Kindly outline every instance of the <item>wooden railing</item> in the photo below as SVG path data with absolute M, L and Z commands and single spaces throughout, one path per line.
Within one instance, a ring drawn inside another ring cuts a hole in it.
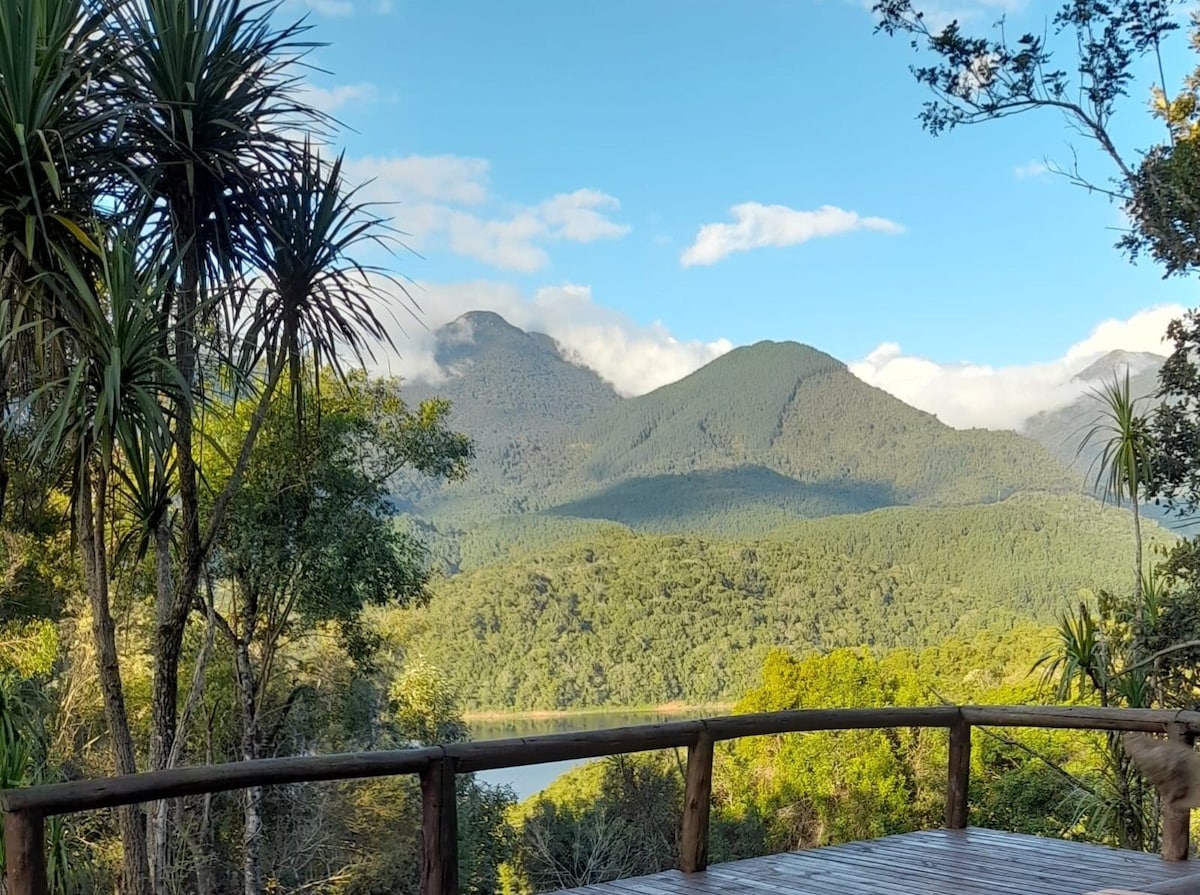
M 806 710 L 743 715 L 527 738 L 472 742 L 397 751 L 268 759 L 54 784 L 0 792 L 0 806 L 4 811 L 8 895 L 47 895 L 43 824 L 47 816 L 258 786 L 415 774 L 420 778 L 423 805 L 421 895 L 455 895 L 458 890 L 456 774 L 679 747 L 688 749 L 680 848 L 680 870 L 697 873 L 706 869 L 714 743 L 749 736 L 835 730 L 943 727 L 950 731 L 945 827 L 958 830 L 967 826 L 971 731 L 975 726 L 1022 727 L 1153 732 L 1190 744 L 1200 731 L 1200 712 L 1066 707 L 939 707 Z M 1163 858 L 1182 861 L 1189 856 L 1190 812 L 1165 812 L 1161 839 Z

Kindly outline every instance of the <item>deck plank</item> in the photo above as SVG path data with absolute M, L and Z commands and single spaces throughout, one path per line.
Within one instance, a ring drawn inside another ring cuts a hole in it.
M 975 828 L 964 830 L 931 830 L 713 865 L 706 872 L 688 875 L 675 870 L 644 877 L 568 890 L 571 895 L 823 895 L 1049 895 L 1082 895 L 1107 888 L 1135 890 L 1153 883 L 1193 875 L 1200 869 L 1195 862 L 1168 862 L 1155 855 L 1120 850 L 1097 845 Z

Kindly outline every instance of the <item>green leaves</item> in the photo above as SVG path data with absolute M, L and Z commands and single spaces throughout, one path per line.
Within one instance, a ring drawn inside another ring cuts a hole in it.
M 139 150 L 129 169 L 136 189 L 127 197 L 139 220 L 158 221 L 157 235 L 181 251 L 187 246 L 210 281 L 228 280 L 248 259 L 263 218 L 263 177 L 294 168 L 293 132 L 321 126 L 322 116 L 293 97 L 299 78 L 298 59 L 312 44 L 299 40 L 305 28 L 298 24 L 277 28 L 271 20 L 272 5 L 238 0 L 131 0 L 116 6 L 107 24 L 108 34 L 126 53 L 119 72 L 133 113 L 128 120 L 128 138 Z
M 1086 603 L 1080 603 L 1077 611 L 1071 609 L 1061 617 L 1058 627 L 1058 650 L 1040 658 L 1033 668 L 1044 666 L 1042 681 L 1055 686 L 1055 697 L 1060 702 L 1070 701 L 1074 693 L 1082 698 L 1095 694 L 1107 695 L 1109 678 L 1112 670 L 1099 625 Z
M 343 377 L 342 351 L 350 353 L 357 362 L 373 356 L 372 343 L 392 344 L 378 312 L 388 302 L 385 287 L 392 284 L 404 296 L 403 286 L 386 272 L 364 266 L 355 259 L 355 253 L 369 244 L 387 248 L 381 221 L 347 189 L 342 177 L 342 156 L 327 166 L 307 139 L 290 170 L 279 172 L 263 187 L 262 238 L 255 247 L 254 262 L 266 281 L 253 312 L 253 322 L 245 341 L 270 355 L 279 352 L 288 358 L 294 405 L 298 414 L 302 414 L 303 369 L 315 371 L 328 367 Z
M 30 443 L 30 453 L 44 457 L 72 456 L 75 467 L 96 461 L 108 468 L 143 462 L 165 467 L 171 448 L 169 407 L 184 388 L 176 370 L 160 352 L 165 333 L 158 310 L 165 285 L 159 265 L 141 268 L 134 236 L 121 230 L 103 242 L 93 270 L 85 271 L 68 252 L 58 252 L 62 273 L 42 277 L 56 299 L 59 322 L 57 333 L 68 361 L 64 375 L 46 381 L 37 391 L 53 409 Z M 128 482 L 150 478 L 143 469 L 126 476 Z M 4 339 L 13 339 L 19 333 L 9 332 Z
M 411 466 L 430 475 L 452 474 L 462 462 L 468 441 L 446 429 L 441 413 L 413 414 L 399 401 L 396 381 L 374 381 L 359 373 L 342 382 L 326 372 L 320 393 L 305 392 L 305 416 L 321 423 L 299 434 L 293 403 L 276 397 L 243 482 L 230 505 L 228 524 L 218 540 L 216 571 L 229 581 L 242 605 L 237 616 L 247 638 L 267 642 L 329 622 L 335 625 L 353 658 L 367 663 L 373 645 L 359 619 L 367 606 L 423 601 L 429 573 L 425 547 L 391 516 L 387 483 L 400 466 Z M 240 426 L 233 418 L 224 424 L 236 439 Z
M 964 35 L 957 20 L 935 33 L 912 0 L 878 0 L 872 8 L 878 19 L 877 31 L 910 37 L 913 48 L 922 47 L 936 58 L 930 65 L 911 68 L 916 79 L 936 97 L 925 105 L 919 119 L 935 135 L 955 127 L 1039 109 L 1063 111 L 1109 154 L 1125 174 L 1129 172 L 1105 131 L 1119 99 L 1127 94 L 1137 62 L 1146 55 L 1158 52 L 1164 39 L 1179 27 L 1171 12 L 1177 0 L 1071 0 L 1062 4 L 1053 17 L 1051 33 L 1026 32 L 1011 43 L 1006 36 L 1003 19 L 996 23 L 994 38 Z M 1077 58 L 1056 65 L 1053 40 L 1060 36 Z M 1067 71 L 1074 71 L 1079 79 L 1073 84 Z
M 1092 390 L 1102 408 L 1094 423 L 1079 444 L 1078 453 L 1083 453 L 1089 445 L 1099 441 L 1103 448 L 1094 465 L 1097 489 L 1102 488 L 1104 500 L 1111 498 L 1119 505 L 1126 500 L 1137 502 L 1140 498 L 1143 488 L 1153 477 L 1153 444 L 1147 422 L 1138 412 L 1138 408 L 1145 400 L 1132 398 L 1128 366 L 1122 380 L 1114 372 L 1113 379 Z

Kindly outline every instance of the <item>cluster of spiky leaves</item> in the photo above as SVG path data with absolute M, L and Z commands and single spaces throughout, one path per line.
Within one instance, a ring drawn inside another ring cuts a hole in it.
M 115 567 L 103 554 L 113 542 L 155 552 L 157 617 L 150 745 L 150 766 L 167 767 L 176 733 L 177 679 L 185 621 L 196 602 L 199 581 L 285 369 L 297 409 L 323 365 L 341 371 L 344 352 L 361 359 L 387 333 L 378 314 L 388 280 L 355 262 L 354 254 L 367 240 L 385 241 L 387 228 L 343 183 L 340 158 L 329 164 L 306 135 L 326 133 L 330 121 L 299 99 L 307 26 L 276 24 L 277 6 L 253 0 L 31 0 L 0 5 L 0 519 L 14 445 L 59 476 L 75 505 L 99 652 L 116 656 L 107 592 Z M 231 473 L 215 494 L 196 460 L 209 407 L 246 398 L 257 409 L 233 455 Z M 134 753 L 115 660 L 101 667 L 118 770 L 133 771 Z M 134 809 L 124 812 L 127 890 L 145 892 L 144 825 Z M 111 508 L 120 505 L 121 530 L 106 532 Z M 165 858 L 150 860 L 151 878 Z
M 56 422 L 30 443 L 39 450 L 77 450 L 100 442 L 80 440 L 82 416 L 117 431 L 116 413 L 142 414 L 133 427 L 151 436 L 160 470 L 168 467 L 170 417 L 150 423 L 149 405 L 187 407 L 199 399 L 217 366 L 235 361 L 234 372 L 276 369 L 285 355 L 297 374 L 301 356 L 336 367 L 343 351 L 360 357 L 387 334 L 378 315 L 381 279 L 349 257 L 362 242 L 382 237 L 381 221 L 344 186 L 339 158 L 330 165 L 300 132 L 321 130 L 325 116 L 297 101 L 297 62 L 307 48 L 300 25 L 277 29 L 266 4 L 191 0 L 39 0 L 0 9 L 0 317 L 4 372 L 0 402 L 9 405 L 8 428 L 32 422 L 39 408 L 57 404 Z M 181 369 L 182 380 L 165 369 L 130 373 L 152 357 Z M 131 403 L 119 393 L 129 387 L 140 396 Z M 69 394 L 70 425 L 59 397 Z M 118 444 L 130 457 L 139 454 L 132 444 Z

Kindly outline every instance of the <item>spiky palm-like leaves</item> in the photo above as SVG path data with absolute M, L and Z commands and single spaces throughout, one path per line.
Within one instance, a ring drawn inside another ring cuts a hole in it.
M 294 99 L 299 78 L 296 61 L 311 44 L 301 42 L 303 25 L 276 28 L 271 19 L 273 4 L 235 0 L 133 0 L 118 7 L 110 27 L 115 39 L 128 47 L 128 92 L 138 111 L 129 120 L 130 140 L 138 149 L 132 206 L 143 208 L 143 218 L 163 217 L 157 234 L 174 242 L 174 252 L 192 257 L 196 268 L 183 274 L 215 283 L 235 276 L 257 245 L 263 217 L 263 176 L 293 167 L 295 130 L 309 130 L 322 122 L 322 115 Z M 184 282 L 184 290 L 200 285 Z
M 35 454 L 52 457 L 68 451 L 74 479 L 81 479 L 84 465 L 99 463 L 135 489 L 154 479 L 152 470 L 134 468 L 141 463 L 163 465 L 171 452 L 169 409 L 186 389 L 178 371 L 161 352 L 164 330 L 158 310 L 166 283 L 163 265 L 143 263 L 132 233 L 118 230 L 108 242 L 99 243 L 94 280 L 67 253 L 60 253 L 62 274 L 53 278 L 52 292 L 58 297 L 59 335 L 67 350 L 65 375 L 42 386 L 54 408 L 30 445 Z
M 14 255 L 29 262 L 49 260 L 49 245 L 68 232 L 79 234 L 79 225 L 92 217 L 98 191 L 110 183 L 115 167 L 116 117 L 110 101 L 114 87 L 108 76 L 113 49 L 100 32 L 103 15 L 83 0 L 29 0 L 21 3 L 0 4 L 0 168 L 0 268 L 6 275 L 26 273 L 16 265 Z
M 1058 628 L 1058 652 L 1043 656 L 1034 667 L 1044 667 L 1042 683 L 1055 685 L 1055 697 L 1059 702 L 1071 700 L 1073 693 L 1082 696 L 1094 693 L 1099 696 L 1102 704 L 1107 704 L 1107 697 L 1110 666 L 1103 635 L 1095 618 L 1086 604 L 1080 604 L 1077 612 L 1067 612 L 1061 617 Z
M 1112 379 L 1093 391 L 1093 395 L 1101 405 L 1101 412 L 1079 445 L 1080 453 L 1093 443 L 1099 443 L 1102 449 L 1094 465 L 1096 486 L 1102 486 L 1104 500 L 1112 499 L 1118 505 L 1128 499 L 1131 508 L 1135 541 L 1134 549 L 1133 602 L 1139 625 L 1145 625 L 1145 611 L 1143 595 L 1143 549 L 1139 503 L 1145 487 L 1152 475 L 1150 437 L 1145 419 L 1138 412 L 1140 401 L 1132 396 L 1129 371 L 1126 367 L 1123 379 L 1114 374 Z
M 366 243 L 385 244 L 381 222 L 343 181 L 341 155 L 330 165 L 323 164 L 318 152 L 306 140 L 294 171 L 283 172 L 265 195 L 264 241 L 256 262 L 267 286 L 260 293 L 247 342 L 269 353 L 279 352 L 286 358 L 298 423 L 303 424 L 304 367 L 316 372 L 328 366 L 341 375 L 344 367 L 342 352 L 350 355 L 356 363 L 373 354 L 371 342 L 391 343 L 377 310 L 387 301 L 381 285 L 396 281 L 381 270 L 364 267 L 353 256 Z
M 136 754 L 125 704 L 109 591 L 108 527 L 114 494 L 124 493 L 136 504 L 165 505 L 164 472 L 172 449 L 169 408 L 177 404 L 183 384 L 172 364 L 162 356 L 163 322 L 158 312 L 167 268 L 140 255 L 134 235 L 120 231 L 110 239 L 101 235 L 94 243 L 96 253 L 83 265 L 65 251 L 59 251 L 59 271 L 42 274 L 37 282 L 55 299 L 53 341 L 62 355 L 63 373 L 48 377 L 32 395 L 25 412 L 36 419 L 40 407 L 52 408 L 35 426 L 29 450 L 40 457 L 62 457 L 66 460 L 75 524 L 87 585 L 100 681 L 117 772 L 136 772 Z M 144 891 L 147 860 L 144 820 L 140 809 L 132 806 L 121 811 L 125 890 Z M 20 331 L 7 331 L 4 340 L 20 338 Z
M 33 681 L 21 679 L 10 672 L 0 673 L 0 789 L 56 781 L 46 762 L 47 738 L 43 721 L 47 711 L 45 692 Z M 46 820 L 46 853 L 48 890 L 51 895 L 67 895 L 80 890 L 79 884 L 84 877 L 84 863 L 72 848 L 63 817 L 53 817 Z M 5 866 L 5 845 L 0 840 L 0 867 Z
M 96 195 L 111 184 L 116 154 L 117 119 L 110 101 L 114 86 L 108 76 L 112 47 L 100 37 L 101 15 L 84 0 L 30 0 L 26 2 L 0 4 L 0 297 L 5 312 L 0 324 L 6 331 L 25 331 L 23 338 L 6 341 L 0 360 L 0 507 L 2 516 L 7 479 L 7 429 L 11 428 L 10 400 L 26 398 L 39 369 L 54 358 L 43 350 L 49 332 L 39 325 L 53 300 L 31 280 L 38 272 L 57 268 L 57 251 L 79 249 L 82 228 L 95 215 Z
M 139 523 L 128 540 L 141 551 L 154 544 L 157 594 L 150 766 L 166 767 L 178 736 L 175 719 L 183 628 L 232 489 L 236 489 L 275 386 L 303 357 L 338 368 L 340 351 L 361 359 L 386 332 L 378 316 L 380 274 L 355 264 L 352 253 L 380 233 L 380 222 L 345 190 L 339 161 L 325 168 L 297 133 L 323 127 L 324 118 L 295 99 L 304 26 L 276 27 L 273 6 L 251 0 L 27 0 L 0 4 L 0 401 L 5 431 L 18 427 L 43 458 L 61 456 L 71 479 L 75 522 L 92 608 L 93 632 L 118 771 L 135 769 L 108 602 L 110 501 L 123 500 Z M 233 458 L 225 492 L 202 501 L 194 426 L 206 387 L 218 371 L 241 381 L 267 370 L 251 396 L 260 409 Z M 165 811 L 155 820 L 155 860 L 147 865 L 145 828 L 133 814 L 122 818 L 127 890 L 146 893 L 146 870 L 165 867 Z M 288 377 L 300 408 L 305 379 Z M 0 512 L 3 496 L 4 443 L 0 440 Z

